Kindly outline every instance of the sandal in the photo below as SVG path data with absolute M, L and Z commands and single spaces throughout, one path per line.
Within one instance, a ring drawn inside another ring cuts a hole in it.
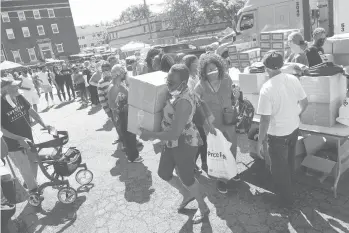
M 198 209 L 196 213 L 194 215 L 192 219 L 192 223 L 194 224 L 198 224 L 202 222 L 204 218 L 208 216 L 210 212 L 210 211 L 211 210 L 207 209 L 202 213 L 200 209 Z
M 195 200 L 195 198 L 193 197 L 186 200 L 183 200 L 178 209 L 178 211 L 182 211 L 189 203 Z

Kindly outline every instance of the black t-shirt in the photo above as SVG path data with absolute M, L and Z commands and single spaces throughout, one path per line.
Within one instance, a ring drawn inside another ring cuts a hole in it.
M 322 47 L 318 47 L 313 45 L 314 46 L 309 47 L 306 51 L 306 55 L 309 63 L 309 67 L 310 67 L 323 63 L 323 61 L 322 56 L 324 55 L 324 51 Z
M 87 77 L 87 82 L 89 82 L 92 76 L 92 75 L 91 71 L 87 68 L 86 67 L 83 71 L 83 75 L 86 75 Z
M 70 81 L 71 83 L 72 79 L 71 77 L 72 73 L 70 69 L 62 69 L 61 71 L 62 77 L 64 81 Z
M 64 84 L 65 79 L 64 78 L 63 74 L 60 72 L 56 73 L 55 74 L 55 80 L 58 85 L 60 85 Z
M 1 98 L 1 126 L 8 131 L 16 135 L 28 138 L 28 139 L 33 140 L 32 131 L 30 124 L 29 110 L 31 106 L 27 100 L 20 94 L 17 98 L 18 105 L 14 108 L 10 105 L 4 97 Z M 6 143 L 10 152 L 16 151 L 20 150 L 20 146 L 17 141 L 3 136 Z

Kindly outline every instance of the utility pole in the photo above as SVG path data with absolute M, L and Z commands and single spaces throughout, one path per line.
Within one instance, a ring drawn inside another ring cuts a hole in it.
M 310 41 L 312 38 L 311 39 L 312 30 L 311 21 L 310 14 L 311 16 L 310 8 L 310 4 L 309 0 L 303 0 L 303 18 L 304 34 L 304 38 L 306 41 Z
M 149 15 L 146 14 L 146 11 L 144 11 L 144 17 L 146 18 L 148 26 L 149 31 L 150 41 L 152 39 L 152 35 L 150 22 L 149 19 Z M 148 9 L 146 2 L 146 0 L 144 0 L 144 5 L 145 9 Z

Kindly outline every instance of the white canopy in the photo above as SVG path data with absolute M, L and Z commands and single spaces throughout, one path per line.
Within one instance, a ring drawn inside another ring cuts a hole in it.
M 22 65 L 14 62 L 8 61 L 3 61 L 0 65 L 0 70 L 4 70 L 13 69 L 15 68 L 22 67 Z
M 48 59 L 46 59 L 45 62 L 48 63 L 60 63 L 65 61 L 63 60 L 49 59 Z
M 140 42 L 134 42 L 133 41 L 129 42 L 129 43 L 125 45 L 120 48 L 122 52 L 128 52 L 140 50 L 144 48 L 149 48 L 150 46 L 151 45 Z

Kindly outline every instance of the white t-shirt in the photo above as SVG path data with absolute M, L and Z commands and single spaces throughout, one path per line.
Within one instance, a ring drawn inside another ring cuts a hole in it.
M 298 102 L 306 98 L 306 94 L 297 77 L 290 74 L 281 73 L 281 74 L 275 76 L 268 80 L 261 88 L 257 111 L 257 114 L 270 116 L 270 123 L 268 131 L 268 134 L 276 136 L 283 136 L 291 134 L 293 131 L 299 127 L 300 120 L 299 117 L 300 109 Z
M 46 72 L 38 72 L 37 74 L 39 79 L 42 81 L 42 85 L 50 85 L 49 80 L 48 73 Z
M 22 81 L 22 87 L 29 88 L 31 89 L 31 91 L 35 90 L 35 86 L 34 85 L 33 80 L 29 74 L 28 75 L 27 77 L 20 76 L 20 78 Z M 25 89 L 24 91 L 26 91 Z

